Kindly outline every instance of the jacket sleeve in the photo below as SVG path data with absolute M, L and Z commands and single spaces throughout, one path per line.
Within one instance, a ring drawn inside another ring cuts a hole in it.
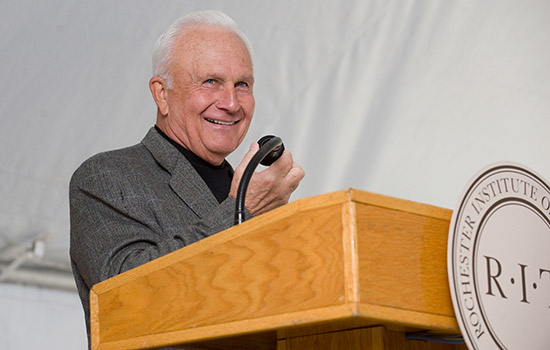
M 90 288 L 96 283 L 162 256 L 232 226 L 235 204 L 235 200 L 230 197 L 200 218 L 185 206 L 183 202 L 160 197 L 138 176 L 131 176 L 122 169 L 104 164 L 97 160 L 84 163 L 75 173 L 71 179 L 69 195 L 70 196 L 71 258 L 85 284 Z

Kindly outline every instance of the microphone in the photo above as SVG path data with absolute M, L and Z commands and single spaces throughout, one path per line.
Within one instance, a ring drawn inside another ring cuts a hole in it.
M 242 175 L 237 192 L 234 225 L 238 225 L 244 221 L 244 206 L 246 193 L 249 182 L 255 170 L 259 163 L 265 166 L 269 166 L 281 156 L 284 150 L 284 145 L 281 138 L 271 135 L 267 135 L 259 139 L 258 142 L 260 148 L 257 153 L 253 156 Z
M 269 166 L 279 158 L 282 154 L 284 150 L 284 145 L 281 139 L 273 135 L 266 135 L 259 139 L 258 142 L 261 150 L 266 144 L 266 148 L 272 148 L 268 146 L 267 147 L 267 143 L 274 138 L 279 140 L 277 145 L 273 147 L 269 153 L 267 153 L 265 157 L 259 163 L 265 166 Z

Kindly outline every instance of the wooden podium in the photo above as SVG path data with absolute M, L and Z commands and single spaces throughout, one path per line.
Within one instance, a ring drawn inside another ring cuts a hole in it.
M 448 287 L 446 260 L 448 229 L 452 211 L 445 209 L 351 189 L 296 201 L 98 284 L 91 290 L 91 327 L 92 349 L 136 349 L 172 346 L 187 349 L 277 349 L 281 350 L 314 349 L 466 349 L 465 345 L 451 345 L 438 342 L 406 339 L 405 333 L 419 331 L 459 334 Z

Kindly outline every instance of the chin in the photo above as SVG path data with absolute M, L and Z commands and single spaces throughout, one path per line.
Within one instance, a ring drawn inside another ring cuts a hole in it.
M 233 152 L 233 151 L 237 149 L 240 144 L 240 140 L 231 140 L 229 141 L 227 140 L 220 142 L 222 140 L 215 140 L 219 142 L 212 142 L 210 145 L 210 150 L 220 155 L 225 154 L 226 156 Z
M 208 149 L 209 153 L 216 156 L 224 159 L 232 153 L 237 147 L 213 147 Z

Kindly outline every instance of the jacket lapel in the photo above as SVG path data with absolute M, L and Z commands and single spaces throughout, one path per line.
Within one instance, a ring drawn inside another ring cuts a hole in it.
M 186 205 L 190 208 L 201 218 L 205 217 L 209 213 L 219 204 L 210 190 L 187 159 L 173 146 L 152 127 L 142 141 L 145 146 L 152 154 L 158 163 L 172 175 L 169 184 L 171 188 Z
M 201 218 L 208 214 L 219 204 L 213 194 L 193 167 L 184 156 L 180 152 L 180 158 L 175 168 L 170 181 L 170 186 L 175 193 Z

